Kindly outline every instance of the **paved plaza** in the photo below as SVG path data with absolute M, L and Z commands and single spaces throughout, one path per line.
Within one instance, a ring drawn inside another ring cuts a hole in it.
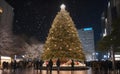
M 43 70 L 40 72 L 40 70 L 36 70 L 32 68 L 28 69 L 19 69 L 15 70 L 15 72 L 12 70 L 0 70 L 0 74 L 120 74 L 120 72 L 113 73 L 113 71 L 111 71 L 107 73 L 106 73 L 103 71 L 94 71 L 90 68 L 89 70 L 73 70 L 75 71 L 67 70 L 60 70 L 59 72 L 56 70 L 52 70 L 52 73 L 49 72 L 51 71 Z
M 50 72 L 46 70 L 42 70 L 41 72 L 38 70 L 30 69 L 26 69 L 22 70 L 18 69 L 14 72 L 13 70 L 0 70 L 0 74 L 50 74 Z M 91 69 L 87 70 L 81 70 L 69 71 L 71 70 L 67 71 L 59 71 L 59 72 L 55 70 L 53 70 L 51 74 L 92 74 L 91 71 Z

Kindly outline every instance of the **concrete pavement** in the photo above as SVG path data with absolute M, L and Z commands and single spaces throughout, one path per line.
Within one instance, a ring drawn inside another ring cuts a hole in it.
M 50 74 L 50 71 L 44 70 L 43 69 L 40 73 L 40 70 L 35 70 L 32 68 L 28 69 L 23 69 L 25 70 L 21 69 L 17 69 L 15 72 L 12 70 L 0 70 L 0 74 Z M 55 70 L 53 70 L 51 74 L 92 74 L 91 71 L 92 70 L 81 70 L 69 71 L 71 70 L 67 71 L 59 71 L 59 72 Z

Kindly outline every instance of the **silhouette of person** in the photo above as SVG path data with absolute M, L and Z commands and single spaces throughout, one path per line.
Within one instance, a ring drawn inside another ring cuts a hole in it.
M 72 60 L 71 65 L 71 69 L 74 70 L 74 60 Z
M 56 62 L 57 69 L 58 73 L 59 74 L 60 66 L 60 59 L 58 58 Z
M 49 67 L 49 63 L 50 62 L 46 61 L 46 70 L 47 68 L 46 74 L 48 74 Z
M 40 60 L 39 64 L 40 74 L 41 74 L 42 67 L 44 62 L 41 60 Z
M 17 63 L 15 59 L 13 65 L 14 73 L 16 69 L 17 67 Z
M 14 63 L 15 62 L 11 61 L 10 66 L 11 70 L 14 69 Z
M 50 74 L 52 73 L 53 62 L 51 58 L 49 61 L 49 62 L 48 66 L 49 64 Z
M 39 60 L 38 59 L 35 63 L 37 71 L 38 74 L 39 63 Z
M 3 68 L 3 71 L 6 67 L 6 63 L 5 60 L 2 64 Z

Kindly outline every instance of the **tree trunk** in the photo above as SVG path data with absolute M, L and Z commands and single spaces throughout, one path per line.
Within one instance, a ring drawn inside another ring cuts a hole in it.
M 115 72 L 115 53 L 113 49 L 113 47 L 111 50 L 112 60 L 113 72 L 113 74 L 117 74 Z

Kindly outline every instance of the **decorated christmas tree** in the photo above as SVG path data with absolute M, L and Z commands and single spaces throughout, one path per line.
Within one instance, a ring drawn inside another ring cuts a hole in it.
M 53 59 L 57 59 L 58 58 L 62 60 L 60 61 L 68 61 L 69 59 L 84 60 L 85 60 L 85 56 L 82 50 L 82 45 L 79 38 L 77 30 L 75 27 L 74 22 L 73 23 L 72 19 L 69 14 L 65 9 L 65 5 L 62 4 L 61 7 L 60 13 L 59 11 L 55 18 L 49 31 L 49 33 L 46 41 L 44 47 L 43 46 L 44 51 L 42 55 L 42 59 L 45 60 Z

